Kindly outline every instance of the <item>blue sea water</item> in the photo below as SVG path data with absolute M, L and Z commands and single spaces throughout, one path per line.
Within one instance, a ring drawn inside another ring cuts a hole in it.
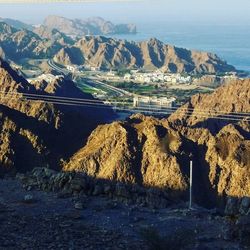
M 163 22 L 159 23 L 155 23 L 150 21 L 151 22 L 138 24 L 138 33 L 134 35 L 114 35 L 114 37 L 123 39 L 140 41 L 150 39 L 148 38 L 154 37 L 166 43 L 174 45 L 178 47 L 182 47 L 190 49 L 212 52 L 215 53 L 230 64 L 235 66 L 237 69 L 250 72 L 250 25 L 210 25 L 188 24 L 180 24 Z

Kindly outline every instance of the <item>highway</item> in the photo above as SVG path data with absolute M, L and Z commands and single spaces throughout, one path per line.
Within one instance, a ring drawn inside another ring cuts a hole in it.
M 87 77 L 89 78 L 85 78 L 85 84 L 87 83 L 91 87 L 92 87 L 91 85 L 92 81 L 96 88 L 99 84 L 100 85 L 111 91 L 116 93 L 119 96 L 133 96 L 133 94 L 129 92 L 124 90 L 110 85 L 102 82 L 95 77 Z M 70 70 L 64 69 L 56 65 L 53 61 L 54 60 L 48 60 L 48 65 L 53 69 L 57 71 L 66 75 L 72 72 L 68 71 Z M 86 76 L 82 73 L 74 73 L 74 75 L 84 78 Z
M 70 73 L 68 70 L 64 69 L 61 68 L 56 65 L 52 60 L 49 60 L 47 61 L 49 66 L 50 67 L 55 70 L 61 73 L 66 74 Z

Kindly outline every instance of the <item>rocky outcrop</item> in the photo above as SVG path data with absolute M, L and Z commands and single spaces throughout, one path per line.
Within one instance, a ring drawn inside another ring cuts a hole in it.
M 210 207 L 225 203 L 224 197 L 250 197 L 250 170 L 250 126 L 249 121 L 242 117 L 242 121 L 226 120 L 221 121 L 214 119 L 210 120 L 209 116 L 202 118 L 202 126 L 197 121 L 196 113 L 186 116 L 179 110 L 168 119 L 159 120 L 139 115 L 133 116 L 124 122 L 117 122 L 110 125 L 99 126 L 90 136 L 86 145 L 76 153 L 64 167 L 65 171 L 73 171 L 83 172 L 93 177 L 128 183 L 135 183 L 145 186 L 162 188 L 171 192 L 175 195 L 187 193 L 189 174 L 188 168 L 189 160 L 193 159 L 194 169 L 194 196 L 197 202 Z M 249 112 L 249 79 L 219 88 L 213 95 L 202 95 L 192 98 L 197 101 L 195 107 L 215 108 L 229 113 L 233 111 Z M 220 103 L 213 106 L 213 102 Z M 227 94 L 232 95 L 227 99 Z
M 68 19 L 64 17 L 56 16 L 48 16 L 44 21 L 44 26 L 45 26 L 51 29 L 57 29 L 66 34 L 72 36 L 96 35 L 123 34 L 136 33 L 136 26 L 133 24 L 120 24 L 116 25 L 99 17 L 90 18 L 85 20 L 78 19 L 72 20 Z
M 172 115 L 170 116 L 169 121 L 177 124 L 181 124 L 189 126 L 205 126 L 211 129 L 213 124 L 220 127 L 235 119 L 244 119 L 244 113 L 250 113 L 250 79 L 245 80 L 236 80 L 224 85 L 216 90 L 211 94 L 199 94 L 192 97 L 190 101 L 183 106 Z M 228 117 L 229 121 L 223 122 L 223 119 L 220 123 L 218 118 L 215 124 L 212 118 L 221 116 Z M 216 127 L 213 128 L 215 131 Z
M 54 41 L 47 39 L 43 39 L 33 32 L 29 30 L 19 30 L 14 28 L 6 23 L 0 22 L 0 45 L 4 51 L 6 58 L 10 59 L 14 61 L 17 61 L 24 58 L 46 58 L 52 54 L 54 54 L 58 52 L 62 45 L 58 41 Z
M 5 59 L 5 54 L 1 46 L 0 48 L 0 58 Z
M 75 195 L 106 196 L 126 203 L 130 202 L 142 206 L 147 206 L 151 208 L 165 208 L 169 205 L 171 197 L 169 197 L 168 193 L 157 189 L 148 189 L 135 185 L 127 185 L 123 183 L 111 182 L 99 179 L 94 179 L 84 174 L 72 172 L 59 172 L 46 168 L 35 168 L 27 174 L 17 174 L 16 178 L 22 182 L 24 188 L 28 190 L 36 189 L 58 192 L 58 197 L 65 197 Z
M 52 168 L 58 168 L 61 160 L 66 159 L 82 145 L 84 145 L 86 139 L 92 130 L 99 124 L 109 119 L 112 115 L 111 111 L 107 110 L 105 114 L 94 108 L 69 106 L 63 105 L 63 101 L 55 101 L 42 98 L 38 99 L 40 95 L 69 97 L 92 99 L 92 96 L 83 93 L 75 86 L 73 82 L 61 78 L 49 83 L 44 81 L 40 82 L 28 83 L 23 77 L 18 75 L 6 62 L 0 59 L 0 139 L 0 172 L 19 171 L 26 171 L 31 169 L 35 166 L 48 166 Z M 70 148 L 67 146 L 70 142 Z
M 178 156 L 181 158 L 182 150 L 182 139 L 180 135 L 173 130 L 169 131 L 156 120 L 152 118 L 140 118 L 136 116 L 131 118 L 128 122 L 117 122 L 110 125 L 99 126 L 92 134 L 89 138 L 86 146 L 72 157 L 69 163 L 65 166 L 64 170 L 77 171 L 82 171 L 93 177 L 121 181 L 121 182 L 142 184 L 145 186 L 166 187 L 172 190 L 185 190 L 187 186 L 185 179 L 182 174 L 182 169 L 180 168 Z M 95 147 L 91 145 L 99 145 Z M 172 167 L 166 167 L 171 165 Z
M 68 36 L 56 29 L 51 29 L 45 26 L 42 25 L 33 29 L 33 32 L 41 37 L 41 38 L 46 39 L 47 39 L 53 42 L 57 42 L 63 46 L 68 45 L 72 45 L 74 44 L 74 40 Z

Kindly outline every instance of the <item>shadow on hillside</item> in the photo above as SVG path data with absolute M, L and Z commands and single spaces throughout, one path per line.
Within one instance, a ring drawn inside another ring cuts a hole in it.
M 24 175 L 19 179 L 23 181 L 26 188 L 37 188 L 46 191 L 54 191 L 69 194 L 74 194 L 100 196 L 105 196 L 117 199 L 128 204 L 136 204 L 142 206 L 153 208 L 166 208 L 170 206 L 178 208 L 188 208 L 189 194 L 189 189 L 183 190 L 177 190 L 166 188 L 160 188 L 149 186 L 145 186 L 133 183 L 129 183 L 92 177 L 84 173 L 66 172 L 59 172 L 45 168 L 36 168 L 32 171 Z M 199 183 L 195 180 L 193 188 L 193 204 L 208 209 L 216 208 L 224 209 L 225 203 L 225 197 L 220 199 L 220 203 L 216 202 L 218 198 L 214 192 L 212 194 L 206 193 L 210 190 L 206 187 L 202 187 L 203 183 Z M 196 172 L 197 180 L 202 180 L 199 176 L 200 172 Z
M 218 116 L 219 119 L 218 119 L 214 118 L 209 118 L 204 121 L 202 121 L 192 126 L 191 128 L 200 128 L 209 129 L 210 133 L 214 136 L 224 127 L 230 124 L 233 124 L 241 133 L 245 138 L 250 138 L 250 133 L 248 133 L 245 131 L 236 123 L 240 122 L 236 120 L 232 120 L 235 118 L 231 118 L 231 120 L 220 120 L 221 117 L 222 118 L 226 116 L 220 117 L 222 116 Z M 228 115 L 232 115 L 234 114 L 230 114 Z M 227 118 L 230 119 L 230 117 Z

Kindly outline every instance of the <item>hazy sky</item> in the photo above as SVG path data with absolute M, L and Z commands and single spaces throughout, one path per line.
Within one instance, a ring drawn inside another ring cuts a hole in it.
M 93 3 L 69 4 L 52 4 L 0 4 L 0 17 L 9 17 L 19 19 L 31 23 L 41 23 L 44 17 L 50 14 L 57 15 L 61 15 L 72 18 L 83 18 L 93 16 L 101 16 L 112 21 L 121 22 L 130 22 L 141 23 L 158 21 L 177 22 L 203 23 L 236 24 L 245 24 L 250 25 L 250 17 L 249 13 L 250 9 L 250 0 L 167 0 L 146 0 L 136 1 L 110 2 L 104 0 L 100 0 Z

